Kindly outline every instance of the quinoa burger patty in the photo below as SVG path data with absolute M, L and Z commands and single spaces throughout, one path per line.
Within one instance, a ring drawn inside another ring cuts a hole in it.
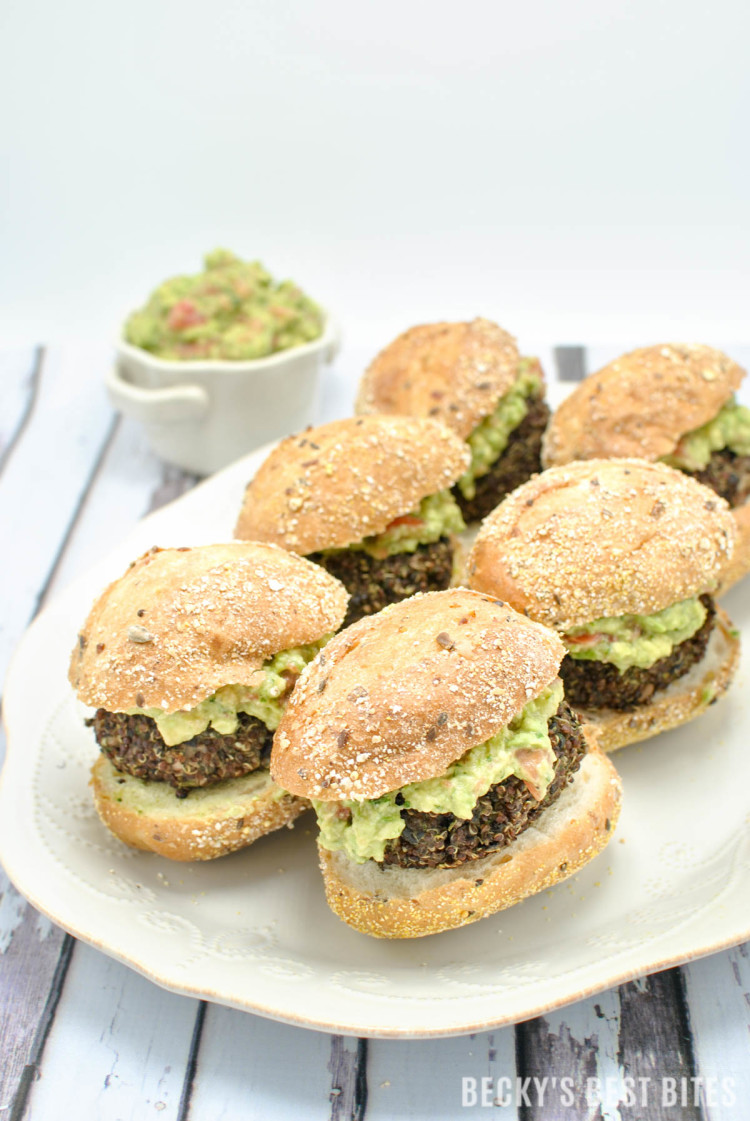
M 118 771 L 143 779 L 164 782 L 175 788 L 178 797 L 186 797 L 191 789 L 202 787 L 250 773 L 268 765 L 274 733 L 260 720 L 245 713 L 238 713 L 238 727 L 234 733 L 225 736 L 210 727 L 199 734 L 171 747 L 166 745 L 154 719 L 143 714 L 112 713 L 100 708 L 87 723 L 94 728 L 96 739 L 103 753 Z
M 579 721 L 564 700 L 548 725 L 551 744 L 556 757 L 555 776 L 542 800 L 535 799 L 523 781 L 514 775 L 493 786 L 477 801 L 471 819 L 460 819 L 450 814 L 436 814 L 402 809 L 405 825 L 401 836 L 387 845 L 382 864 L 414 868 L 455 867 L 468 861 L 478 859 L 511 843 L 548 807 L 556 801 L 579 767 L 587 748 Z

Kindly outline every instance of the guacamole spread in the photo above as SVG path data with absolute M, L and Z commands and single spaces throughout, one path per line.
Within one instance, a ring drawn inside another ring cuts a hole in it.
M 328 635 L 315 643 L 279 652 L 262 667 L 263 680 L 256 686 L 226 685 L 191 709 L 168 714 L 157 708 L 133 708 L 126 710 L 129 715 L 142 714 L 153 718 L 166 745 L 175 746 L 201 733 L 210 725 L 220 734 L 229 735 L 236 731 L 239 713 L 245 713 L 261 720 L 272 731 L 278 726 L 284 709 L 282 698 L 288 687 L 288 680 L 284 673 L 290 671 L 297 676 L 332 636 Z
M 323 333 L 324 321 L 321 309 L 290 280 L 276 282 L 259 262 L 245 262 L 226 249 L 218 249 L 205 256 L 203 273 L 173 277 L 162 284 L 152 293 L 144 307 L 134 312 L 127 321 L 124 334 L 126 341 L 163 359 L 178 360 L 253 360 L 312 341 Z
M 365 538 L 348 546 L 347 550 L 365 551 L 378 560 L 399 553 L 414 552 L 420 545 L 434 543 L 443 537 L 462 532 L 465 526 L 461 513 L 450 491 L 445 490 L 424 498 L 417 509 L 394 519 L 382 533 Z M 325 551 L 324 555 L 331 555 L 343 550 L 333 549 Z
M 558 680 L 527 704 L 517 717 L 487 741 L 473 747 L 439 776 L 411 784 L 373 800 L 331 802 L 313 801 L 320 828 L 320 844 L 328 850 L 342 850 L 355 862 L 362 863 L 369 859 L 381 862 L 388 840 L 399 837 L 404 827 L 401 810 L 410 809 L 433 813 L 449 813 L 461 819 L 470 819 L 476 803 L 491 787 L 514 775 L 525 781 L 536 798 L 542 799 L 554 776 L 555 757 L 548 734 L 548 721 L 556 712 L 563 698 L 563 684 Z
M 512 431 L 520 424 L 528 411 L 528 399 L 538 393 L 542 384 L 536 360 L 532 358 L 520 358 L 517 379 L 509 391 L 500 398 L 493 412 L 483 419 L 470 434 L 467 440 L 471 453 L 470 465 L 458 481 L 457 485 L 466 499 L 473 499 L 476 493 L 475 480 L 486 474 L 505 449 Z
M 750 455 L 750 409 L 738 404 L 732 397 L 714 418 L 702 426 L 682 436 L 674 452 L 662 460 L 669 465 L 683 470 L 694 471 L 705 469 L 713 453 L 727 448 L 736 454 L 746 456 Z
M 561 637 L 570 655 L 575 659 L 592 660 L 612 663 L 622 672 L 631 667 L 648 668 L 671 653 L 673 648 L 695 634 L 704 623 L 707 613 L 706 608 L 696 597 L 672 605 L 652 615 L 629 615 L 599 619 L 583 626 L 573 628 Z

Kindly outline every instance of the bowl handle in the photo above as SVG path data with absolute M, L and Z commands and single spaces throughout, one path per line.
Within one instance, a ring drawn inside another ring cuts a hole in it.
M 208 394 L 201 387 L 193 385 L 182 385 L 160 389 L 137 386 L 126 380 L 115 365 L 106 376 L 106 386 L 113 404 L 120 412 L 142 423 L 177 423 L 199 419 L 208 411 L 209 403 Z

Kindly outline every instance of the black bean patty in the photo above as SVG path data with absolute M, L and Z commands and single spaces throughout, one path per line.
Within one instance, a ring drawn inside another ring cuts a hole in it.
M 750 497 L 750 456 L 737 455 L 728 448 L 713 452 L 706 467 L 699 471 L 689 471 L 685 472 L 713 490 L 727 500 L 731 507 L 743 505 Z
M 453 571 L 453 545 L 448 537 L 442 537 L 436 543 L 421 545 L 413 552 L 395 554 L 379 560 L 362 551 L 346 549 L 329 554 L 317 553 L 310 554 L 307 559 L 319 564 L 343 583 L 351 597 L 343 626 L 347 626 L 365 616 L 376 613 L 389 604 L 403 600 L 419 592 L 443 590 L 449 587 Z
M 705 594 L 700 600 L 707 609 L 707 616 L 701 628 L 692 636 L 676 646 L 669 655 L 648 668 L 630 667 L 622 673 L 614 664 L 593 660 L 578 660 L 566 655 L 560 668 L 560 675 L 564 681 L 566 698 L 576 708 L 609 708 L 621 711 L 630 711 L 651 701 L 654 694 L 687 673 L 704 656 L 715 618 L 716 609 L 712 598 Z
M 232 735 L 223 735 L 210 728 L 186 741 L 171 747 L 166 745 L 154 720 L 146 715 L 131 715 L 99 709 L 87 723 L 94 728 L 96 738 L 103 753 L 117 770 L 142 779 L 164 782 L 176 788 L 177 797 L 185 797 L 192 788 L 212 785 L 225 779 L 239 777 L 268 765 L 274 733 L 260 720 L 240 712 L 237 730 Z
M 529 398 L 529 408 L 524 418 L 511 433 L 506 447 L 487 473 L 475 479 L 476 494 L 472 499 L 467 499 L 456 485 L 452 492 L 467 522 L 480 520 L 493 510 L 506 495 L 541 470 L 541 445 L 543 435 L 548 423 L 550 410 L 540 395 Z
M 453 867 L 482 857 L 509 844 L 557 799 L 578 768 L 587 748 L 578 719 L 564 700 L 548 724 L 550 739 L 556 758 L 554 778 L 542 800 L 535 799 L 522 780 L 512 776 L 490 788 L 477 802 L 471 819 L 459 819 L 451 814 L 438 814 L 404 809 L 401 814 L 405 824 L 402 835 L 388 842 L 382 864 L 424 868 Z

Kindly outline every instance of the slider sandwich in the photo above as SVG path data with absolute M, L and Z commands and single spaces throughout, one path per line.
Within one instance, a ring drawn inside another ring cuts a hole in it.
M 335 637 L 302 674 L 276 734 L 271 763 L 274 779 L 299 796 L 312 799 L 320 826 L 319 849 L 328 902 L 337 915 L 361 932 L 388 938 L 418 937 L 471 923 L 561 881 L 595 856 L 608 841 L 619 813 L 620 785 L 612 764 L 598 750 L 565 701 L 557 669 L 566 651 L 555 633 L 515 613 L 502 602 L 463 588 L 417 596 L 358 622 Z
M 552 417 L 544 439 L 543 462 L 548 467 L 583 459 L 619 457 L 635 457 L 665 463 L 697 479 L 725 499 L 732 508 L 739 535 L 733 560 L 721 578 L 722 591 L 750 570 L 750 410 L 734 399 L 746 372 L 725 353 L 702 344 L 667 344 L 638 349 L 622 356 L 584 380 L 561 405 Z
M 361 414 L 384 413 L 434 417 L 450 427 L 468 445 L 472 458 L 453 490 L 466 522 L 481 520 L 509 492 L 540 469 L 541 440 L 550 414 L 544 399 L 544 376 L 538 359 L 521 356 L 513 337 L 490 320 L 478 318 L 470 322 L 418 325 L 405 332 L 376 356 L 361 379 L 356 411 Z
M 416 593 L 448 588 L 460 564 L 461 550 L 456 535 L 466 527 L 449 488 L 466 468 L 469 454 L 459 438 L 436 420 L 410 417 L 370 416 L 335 421 L 288 438 L 275 447 L 248 485 L 235 531 L 236 538 L 268 541 L 302 555 L 324 568 L 342 582 L 351 596 L 345 625 Z
M 343 621 L 348 597 L 342 586 L 320 568 L 275 547 L 256 543 L 232 543 L 184 549 L 153 549 L 134 562 L 96 601 L 79 635 L 71 658 L 69 678 L 81 701 L 96 710 L 88 722 L 101 751 L 91 775 L 96 808 L 105 825 L 126 844 L 182 861 L 207 860 L 231 852 L 294 820 L 308 805 L 280 788 L 269 776 L 269 761 L 273 734 L 299 674 Z
M 560 669 L 568 700 L 584 721 L 594 724 L 603 751 L 650 737 L 698 716 L 727 690 L 738 662 L 739 643 L 731 622 L 712 597 L 725 566 L 731 561 L 737 535 L 728 504 L 707 487 L 665 465 L 633 459 L 580 461 L 545 471 L 511 494 L 482 525 L 467 562 L 468 582 L 475 589 L 506 599 L 516 610 L 556 630 L 567 652 Z

